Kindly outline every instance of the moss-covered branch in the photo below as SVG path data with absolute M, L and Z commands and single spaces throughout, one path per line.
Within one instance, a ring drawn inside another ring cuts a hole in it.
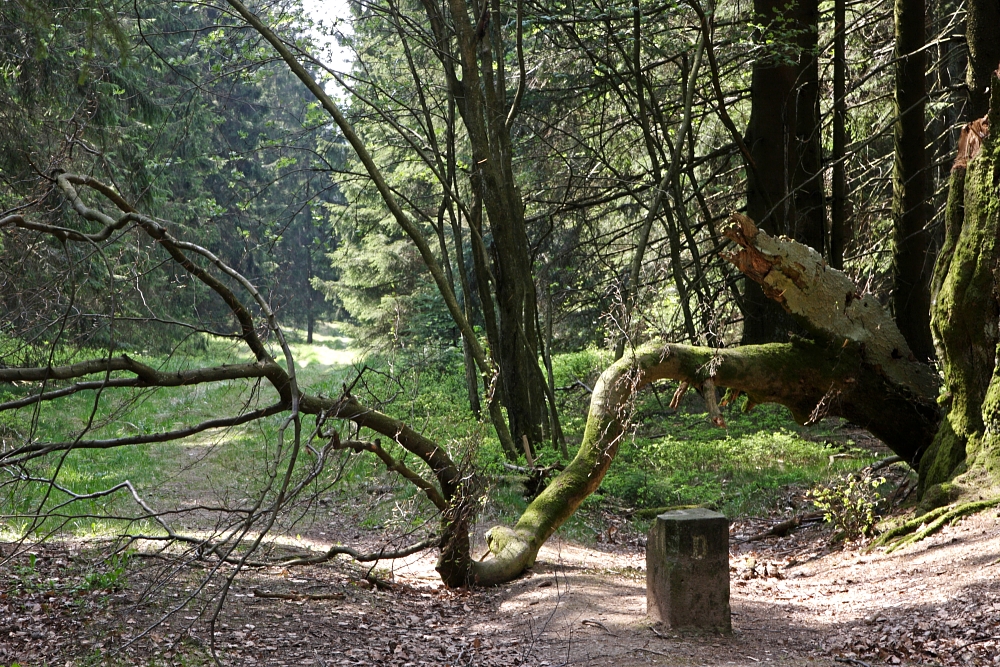
M 835 346 L 801 340 L 791 343 L 717 349 L 679 345 L 647 345 L 615 363 L 602 374 L 595 387 L 584 437 L 574 460 L 529 506 L 514 527 L 494 527 L 488 537 L 493 559 L 471 564 L 471 580 L 481 585 L 494 585 L 510 580 L 532 564 L 541 545 L 574 513 L 584 499 L 599 487 L 628 429 L 633 397 L 638 390 L 654 381 L 668 378 L 698 386 L 711 379 L 715 385 L 743 391 L 753 403 L 773 402 L 787 406 L 800 422 L 815 416 L 817 405 L 822 405 L 827 415 L 844 417 L 871 430 L 907 460 L 914 461 L 933 436 L 937 422 L 937 409 L 931 396 L 913 397 L 910 388 L 892 384 L 882 372 L 869 366 L 859 345 Z

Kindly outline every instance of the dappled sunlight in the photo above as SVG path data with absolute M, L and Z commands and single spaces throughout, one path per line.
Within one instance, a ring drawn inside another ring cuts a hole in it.
M 297 368 L 306 368 L 313 364 L 328 366 L 347 366 L 353 364 L 359 357 L 359 351 L 348 347 L 339 348 L 329 346 L 321 342 L 315 342 L 311 345 L 305 344 L 290 344 Z M 343 339 L 349 342 L 351 339 Z
M 686 665 L 698 664 L 751 666 L 767 661 L 790 665 L 825 664 L 833 658 L 895 664 L 988 664 L 996 643 L 973 640 L 994 633 L 1000 617 L 1000 606 L 995 603 L 1000 586 L 996 576 L 1000 560 L 1000 518 L 994 512 L 977 515 L 911 548 L 890 554 L 830 546 L 830 530 L 819 527 L 804 529 L 791 538 L 750 543 L 734 538 L 730 557 L 733 634 L 696 636 L 653 624 L 646 614 L 645 555 L 642 549 L 621 546 L 596 549 L 553 538 L 542 550 L 532 572 L 506 586 L 498 611 L 506 632 L 530 641 L 536 657 L 558 663 L 577 662 L 611 667 L 626 664 Z M 480 633 L 498 627 L 498 620 L 490 617 L 476 625 Z M 761 577 L 766 562 L 769 574 Z M 749 575 L 748 564 L 757 568 Z

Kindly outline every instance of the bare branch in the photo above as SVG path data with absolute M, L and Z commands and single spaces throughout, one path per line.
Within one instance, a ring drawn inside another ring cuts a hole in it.
M 447 507 L 447 502 L 441 495 L 437 488 L 413 471 L 400 461 L 396 460 L 382 448 L 378 439 L 373 442 L 355 441 L 339 441 L 339 437 L 334 434 L 334 449 L 350 449 L 356 452 L 368 451 L 377 455 L 383 462 L 388 470 L 396 472 L 422 490 L 438 509 L 444 511 Z
M 313 556 L 302 556 L 272 564 L 281 567 L 316 564 L 329 561 L 339 555 L 348 555 L 355 560 L 361 562 L 373 562 L 381 560 L 389 560 L 409 556 L 424 550 L 435 547 L 440 546 L 440 537 L 432 536 L 406 548 L 390 551 L 385 549 L 365 554 L 347 546 L 336 546 L 332 547 L 322 554 Z
M 233 417 L 208 420 L 185 428 L 164 432 L 99 440 L 81 440 L 52 443 L 35 443 L 21 446 L 0 454 L 0 465 L 16 465 L 58 451 L 67 451 L 77 449 L 108 449 L 125 446 L 178 440 L 211 429 L 231 427 L 240 425 L 288 410 L 288 404 L 279 403 L 268 407 L 249 412 Z

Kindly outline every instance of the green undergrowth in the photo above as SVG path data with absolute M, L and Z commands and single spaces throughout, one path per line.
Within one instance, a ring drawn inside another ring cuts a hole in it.
M 871 453 L 855 447 L 851 440 L 830 438 L 831 445 L 824 438 L 835 426 L 825 424 L 813 429 L 803 429 L 794 422 L 786 409 L 780 406 L 760 406 L 748 415 L 732 409 L 726 415 L 727 428 L 719 428 L 710 423 L 706 412 L 698 412 L 697 406 L 686 412 L 682 410 L 643 423 L 635 438 L 624 444 L 602 487 L 605 493 L 638 507 L 652 507 L 694 504 L 710 506 L 732 517 L 766 514 L 784 501 L 790 488 L 806 489 L 869 463 L 876 457 Z M 659 432 L 647 436 L 652 429 Z
M 784 509 L 790 496 L 802 497 L 805 490 L 869 463 L 875 455 L 857 448 L 830 423 L 806 429 L 794 424 L 785 408 L 763 405 L 744 415 L 737 405 L 726 409 L 726 429 L 709 424 L 702 398 L 690 391 L 677 411 L 667 408 L 676 386 L 664 383 L 642 393 L 636 403 L 634 435 L 626 441 L 600 489 L 585 503 L 583 512 L 562 528 L 565 535 L 582 539 L 594 534 L 596 517 L 611 507 L 625 512 L 674 505 L 709 505 L 733 518 Z M 304 344 L 304 332 L 289 332 L 301 387 L 313 393 L 337 397 L 346 387 L 363 402 L 398 418 L 445 447 L 462 467 L 478 471 L 485 518 L 509 521 L 514 519 L 528 502 L 505 462 L 491 426 L 471 413 L 460 350 L 435 346 L 361 355 L 337 326 L 319 328 L 314 346 Z M 250 425 L 200 434 L 184 441 L 100 450 L 78 450 L 33 464 L 32 475 L 45 478 L 58 470 L 58 485 L 77 494 L 93 493 L 127 480 L 163 507 L 184 500 L 182 491 L 196 485 L 203 495 L 237 505 L 257 495 L 288 455 L 277 456 L 278 429 L 285 417 L 279 415 Z M 272 398 L 265 383 L 257 395 L 252 382 L 238 381 L 152 391 L 104 392 L 98 402 L 89 390 L 48 404 L 36 415 L 31 407 L 0 415 L 0 426 L 8 435 L 32 433 L 35 441 L 58 441 L 76 437 L 89 422 L 84 439 L 107 438 L 171 430 L 207 419 L 236 414 L 245 404 L 266 405 Z M 358 528 L 409 531 L 433 525 L 436 511 L 420 491 L 386 470 L 373 455 L 342 452 L 332 456 L 326 472 L 307 492 L 329 503 L 313 506 L 320 513 L 348 512 Z M 590 397 L 588 392 L 611 357 L 603 351 L 588 350 L 558 355 L 553 360 L 561 422 L 571 456 L 582 436 Z M 59 510 L 64 516 L 35 526 L 36 532 L 54 529 L 101 536 L 121 529 L 126 523 L 97 517 L 137 511 L 128 491 L 109 497 L 76 501 Z M 66 493 L 43 484 L 23 482 L 0 487 L 0 527 L 10 536 L 30 526 L 24 517 L 67 501 Z M 245 355 L 226 341 L 191 338 L 171 355 L 135 357 L 157 368 L 192 367 L 246 361 Z M 429 478 L 427 466 L 384 437 L 381 445 L 413 469 Z M 558 449 L 548 442 L 538 445 L 538 462 L 545 465 L 559 461 Z M 26 393 L 29 387 L 0 388 L 4 401 Z M 129 526 L 129 530 L 156 532 L 156 526 L 143 521 Z M 358 437 L 346 426 L 341 426 L 343 438 Z M 306 433 L 313 429 L 313 417 L 303 420 Z

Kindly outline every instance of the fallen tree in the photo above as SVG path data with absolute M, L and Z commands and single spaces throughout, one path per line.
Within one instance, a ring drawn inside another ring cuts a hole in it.
M 750 406 L 764 402 L 784 404 L 802 424 L 828 416 L 844 417 L 880 436 L 896 454 L 916 465 L 932 443 L 940 420 L 936 376 L 928 366 L 916 361 L 891 318 L 871 295 L 860 295 L 844 273 L 831 269 L 814 250 L 788 239 L 776 239 L 758 230 L 750 219 L 735 213 L 727 234 L 740 248 L 728 258 L 815 336 L 811 339 L 798 338 L 789 343 L 743 346 L 726 350 L 655 342 L 631 351 L 601 374 L 592 395 L 585 434 L 575 458 L 530 505 L 513 528 L 495 526 L 487 536 L 493 558 L 482 562 L 443 559 L 438 568 L 446 582 L 470 581 L 482 585 L 502 584 L 532 565 L 540 547 L 600 484 L 629 429 L 632 400 L 638 390 L 660 379 L 674 379 L 714 394 L 716 386 L 747 394 Z
M 233 314 L 237 336 L 256 360 L 250 363 L 169 371 L 151 368 L 122 354 L 67 364 L 0 369 L 0 381 L 32 384 L 32 394 L 0 405 L 0 412 L 55 401 L 79 391 L 107 392 L 143 388 L 165 388 L 239 380 L 265 381 L 275 394 L 270 404 L 168 431 L 101 439 L 74 438 L 61 442 L 26 441 L 0 452 L 0 467 L 24 476 L 30 462 L 80 449 L 104 449 L 181 439 L 197 433 L 241 425 L 280 413 L 286 416 L 276 447 L 288 452 L 284 470 L 255 504 L 237 510 L 238 521 L 209 539 L 182 534 L 131 492 L 170 539 L 197 545 L 199 557 L 248 564 L 251 552 L 236 549 L 253 533 L 256 546 L 281 512 L 322 469 L 329 453 L 343 449 L 373 453 L 390 470 L 416 486 L 441 513 L 441 537 L 418 546 L 439 546 L 439 571 L 448 586 L 494 585 L 514 578 L 532 564 L 540 547 L 600 484 L 629 430 L 631 409 L 636 391 L 666 377 L 702 390 L 713 406 L 716 386 L 747 394 L 749 405 L 771 402 L 788 406 L 799 421 L 806 423 L 827 416 L 842 416 L 878 435 L 899 455 L 916 466 L 932 445 L 940 417 L 935 374 L 915 360 L 892 321 L 871 295 L 860 295 L 844 273 L 830 269 L 815 251 L 788 239 L 770 238 L 744 216 L 734 215 L 727 235 L 737 246 L 727 258 L 758 283 L 813 335 L 786 343 L 721 349 L 653 343 L 631 350 L 603 373 L 594 388 L 584 437 L 575 457 L 530 505 L 513 527 L 496 526 L 487 535 L 491 557 L 479 562 L 472 557 L 469 529 L 479 503 L 468 474 L 443 445 L 420 434 L 406 423 L 362 403 L 347 389 L 338 397 L 313 396 L 297 388 L 294 357 L 278 322 L 255 285 L 206 249 L 173 236 L 168 225 L 140 213 L 109 186 L 87 176 L 58 173 L 51 178 L 52 191 L 66 200 L 80 225 L 60 225 L 39 221 L 23 211 L 7 216 L 0 223 L 23 234 L 48 236 L 70 245 L 109 247 L 122 241 L 124 232 L 140 234 L 149 248 L 215 293 Z M 424 474 L 394 456 L 376 440 L 364 440 L 362 428 L 394 442 L 426 464 Z M 342 440 L 335 423 L 352 421 L 359 439 Z M 337 548 L 324 556 L 302 557 L 296 562 L 313 562 L 340 554 L 357 555 L 350 548 Z M 302 416 L 315 414 L 318 424 L 312 435 L 303 435 Z M 278 340 L 283 363 L 271 355 L 264 334 Z M 118 209 L 114 215 L 84 201 L 94 196 Z M 313 458 L 303 478 L 294 474 L 305 451 Z M 164 539 L 164 535 L 146 534 L 147 539 Z
M 448 586 L 493 585 L 511 580 L 532 565 L 540 547 L 600 485 L 629 429 L 633 399 L 641 388 L 666 377 L 700 389 L 716 412 L 715 388 L 746 394 L 749 406 L 766 402 L 783 404 L 802 424 L 837 415 L 868 429 L 920 472 L 920 496 L 929 515 L 908 523 L 887 537 L 897 537 L 933 519 L 921 535 L 966 512 L 994 505 L 1000 459 L 1000 379 L 996 371 L 998 334 L 997 269 L 1000 264 L 1000 209 L 994 183 L 1000 182 L 1000 143 L 982 128 L 1000 123 L 1000 78 L 995 82 L 991 116 L 974 127 L 976 141 L 967 136 L 952 176 L 946 243 L 937 263 L 933 320 L 944 373 L 944 392 L 939 400 L 938 376 L 932 368 L 916 360 L 892 320 L 871 294 L 861 294 L 846 275 L 829 267 L 815 251 L 789 239 L 769 237 L 744 216 L 735 213 L 725 234 L 736 246 L 726 257 L 801 324 L 810 337 L 793 337 L 791 342 L 718 349 L 655 342 L 630 350 L 603 373 L 594 387 L 584 437 L 575 457 L 532 502 L 513 527 L 496 526 L 487 534 L 491 558 L 473 559 L 469 529 L 479 503 L 468 473 L 441 444 L 425 437 L 403 421 L 363 404 L 346 388 L 338 398 L 306 394 L 297 386 L 294 357 L 277 320 L 256 286 L 207 249 L 173 236 L 168 225 L 136 211 L 115 189 L 88 176 L 54 172 L 47 195 L 61 197 L 75 223 L 40 222 L 27 208 L 0 219 L 0 228 L 14 229 L 13 242 L 25 244 L 40 236 L 107 254 L 106 250 L 128 238 L 143 238 L 156 266 L 184 272 L 220 298 L 237 324 L 233 334 L 255 358 L 251 363 L 173 370 L 154 369 L 125 355 L 108 355 L 62 365 L 47 364 L 0 368 L 0 381 L 31 385 L 28 395 L 0 404 L 0 412 L 52 402 L 81 391 L 106 392 L 248 380 L 268 383 L 275 396 L 270 404 L 253 408 L 249 402 L 233 414 L 161 432 L 146 432 L 115 438 L 42 442 L 29 438 L 0 452 L 0 465 L 13 479 L 47 483 L 78 500 L 128 491 L 163 532 L 129 536 L 133 539 L 180 541 L 196 546 L 197 558 L 249 565 L 251 556 L 280 514 L 323 469 L 329 453 L 344 449 L 373 453 L 390 470 L 415 485 L 441 513 L 441 537 L 364 558 L 387 558 L 436 545 L 440 551 L 438 570 Z M 284 464 L 254 503 L 231 510 L 238 519 L 208 538 L 174 531 L 164 514 L 153 511 L 127 482 L 86 496 L 70 494 L 52 479 L 32 477 L 30 463 L 81 449 L 105 449 L 182 439 L 198 433 L 237 426 L 278 414 L 286 415 L 275 445 Z M 416 456 L 428 469 L 422 473 L 394 456 L 376 440 L 361 440 L 362 428 L 381 435 Z M 312 563 L 341 554 L 361 557 L 349 547 L 336 547 L 327 553 L 294 559 Z M 360 439 L 342 440 L 333 423 L 352 422 Z M 303 433 L 302 416 L 315 415 L 318 423 L 311 435 Z M 266 336 L 278 341 L 283 364 L 271 354 Z M 305 451 L 312 458 L 303 475 L 295 476 Z

